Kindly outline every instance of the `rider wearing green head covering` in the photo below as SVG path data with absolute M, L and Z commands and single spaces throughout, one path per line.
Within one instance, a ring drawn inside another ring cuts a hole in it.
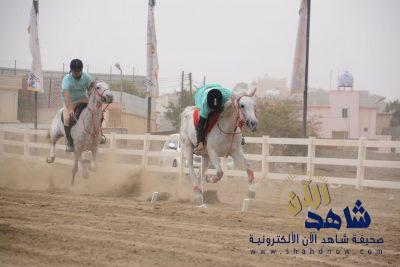
M 205 132 L 205 128 L 208 117 L 210 113 L 215 111 L 220 112 L 222 111 L 225 103 L 230 100 L 232 93 L 231 89 L 225 88 L 218 84 L 207 84 L 197 89 L 194 95 L 195 104 L 199 111 L 200 116 L 199 121 L 196 127 L 197 146 L 194 152 L 198 155 L 204 153 Z

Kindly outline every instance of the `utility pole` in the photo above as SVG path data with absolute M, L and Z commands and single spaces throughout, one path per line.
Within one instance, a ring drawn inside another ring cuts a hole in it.
M 182 71 L 181 76 L 181 90 L 180 105 L 180 111 L 182 111 L 183 107 L 183 99 L 184 83 L 184 71 Z
M 119 63 L 116 63 L 115 66 L 120 72 L 120 127 L 122 130 L 123 126 L 123 114 L 124 110 L 123 95 L 122 90 L 123 92 L 123 78 L 122 69 Z
M 204 86 L 206 83 L 206 76 L 204 76 L 203 83 Z
M 307 130 L 306 126 L 307 120 L 307 107 L 308 87 L 308 73 L 309 53 L 309 43 L 310 23 L 310 10 L 311 0 L 307 0 L 307 19 L 306 40 L 306 48 L 305 69 L 305 82 L 304 86 L 303 103 L 303 137 L 305 138 L 307 135 Z
M 192 73 L 189 73 L 189 87 L 190 93 L 192 96 Z

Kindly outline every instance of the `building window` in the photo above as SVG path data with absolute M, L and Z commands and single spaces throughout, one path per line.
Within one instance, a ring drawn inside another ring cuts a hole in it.
M 348 116 L 348 109 L 346 108 L 347 109 L 342 109 L 342 118 L 347 118 Z
M 368 128 L 364 128 L 364 132 L 368 132 Z

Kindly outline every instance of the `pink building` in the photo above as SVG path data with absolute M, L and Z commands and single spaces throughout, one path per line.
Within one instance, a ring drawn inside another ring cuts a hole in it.
M 345 139 L 357 139 L 360 137 L 365 137 L 368 139 L 388 139 L 385 137 L 377 134 L 377 115 L 382 113 L 384 105 L 384 97 L 374 95 L 370 95 L 368 91 L 344 90 L 327 91 L 319 90 L 318 91 L 309 93 L 308 106 L 308 119 L 313 119 L 321 122 L 321 126 L 320 137 L 324 138 Z

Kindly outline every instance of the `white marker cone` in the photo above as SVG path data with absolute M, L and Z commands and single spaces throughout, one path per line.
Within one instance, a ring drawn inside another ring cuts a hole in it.
M 244 199 L 242 207 L 241 212 L 247 212 L 250 200 L 251 199 L 245 198 L 247 199 Z
M 153 204 L 157 202 L 158 194 L 158 192 L 153 192 L 151 202 Z

